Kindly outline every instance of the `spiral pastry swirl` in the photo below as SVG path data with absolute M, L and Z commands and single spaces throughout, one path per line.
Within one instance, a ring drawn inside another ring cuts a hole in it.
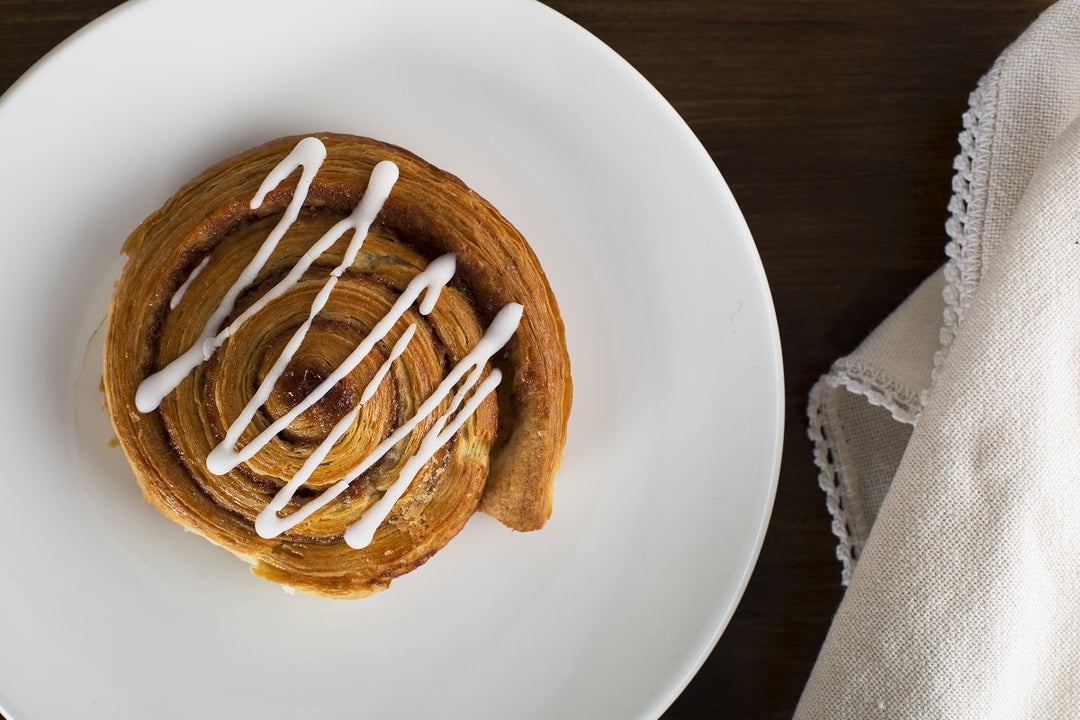
M 317 135 L 326 157 L 304 187 L 306 169 L 287 174 L 255 204 L 251 199 L 302 138 L 281 138 L 224 161 L 187 184 L 131 233 L 122 250 L 129 257 L 110 304 L 105 343 L 103 383 L 108 413 L 145 498 L 163 514 L 250 562 L 256 575 L 311 594 L 356 598 L 386 588 L 391 580 L 421 565 L 455 536 L 477 509 L 485 511 L 515 530 L 538 530 L 550 515 L 554 477 L 564 445 L 571 398 L 569 363 L 559 309 L 537 259 L 520 233 L 494 208 L 456 178 L 398 147 L 367 138 L 327 133 Z M 378 163 L 391 161 L 399 174 L 366 231 L 345 232 L 320 254 L 311 249 L 358 208 Z M 498 388 L 488 396 L 457 381 L 451 393 L 440 395 L 510 305 L 521 307 L 516 331 L 498 352 L 476 366 L 473 379 Z M 198 355 L 191 369 L 150 409 L 139 390 L 190 351 Z M 446 287 L 422 289 L 417 303 L 402 305 L 414 286 L 448 259 L 454 269 Z M 251 265 L 293 207 L 296 217 L 257 266 Z M 345 542 L 347 534 L 367 516 L 372 535 L 358 548 Z M 240 461 L 213 470 L 212 454 L 255 448 Z M 268 513 L 287 526 L 268 535 L 261 527 Z M 347 362 L 365 342 L 371 347 L 350 369 Z M 462 399 L 473 404 L 468 413 L 455 403 Z M 224 335 L 208 345 L 206 333 Z M 373 522 L 375 507 L 388 506 Z M 444 437 L 437 447 L 425 438 Z M 395 485 L 404 472 L 412 480 Z

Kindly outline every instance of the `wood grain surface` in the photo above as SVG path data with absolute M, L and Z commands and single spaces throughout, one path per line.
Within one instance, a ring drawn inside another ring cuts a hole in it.
M 1047 0 L 914 0 L 903 2 L 848 0 L 550 0 L 547 4 L 591 31 L 640 71 L 686 119 L 726 178 L 754 234 L 774 296 L 784 350 L 787 415 L 783 465 L 770 528 L 754 574 L 733 621 L 702 668 L 664 718 L 789 718 L 842 594 L 835 545 L 806 434 L 805 407 L 808 388 L 833 360 L 848 352 L 944 259 L 946 209 L 961 117 L 970 91 L 1001 50 L 1050 4 Z M 74 31 L 118 3 L 107 0 L 0 0 L 0 91 L 7 88 L 38 59 Z

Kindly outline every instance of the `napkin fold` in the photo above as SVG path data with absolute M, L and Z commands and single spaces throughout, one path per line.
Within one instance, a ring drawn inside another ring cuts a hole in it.
M 1080 716 L 1080 0 L 1062 0 L 1049 9 L 1001 55 L 971 95 L 960 138 L 944 268 L 929 278 L 851 354 L 837 361 L 811 392 L 808 416 L 821 481 L 832 516 L 847 589 L 798 706 L 795 718 L 1051 718 Z

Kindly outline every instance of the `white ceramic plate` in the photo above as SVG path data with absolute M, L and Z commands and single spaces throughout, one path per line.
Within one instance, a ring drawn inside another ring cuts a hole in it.
M 659 716 L 690 679 L 720 635 L 747 581 L 767 526 L 779 464 L 783 398 L 778 333 L 764 274 L 747 228 L 719 173 L 684 123 L 649 84 L 596 39 L 542 5 L 522 0 L 323 0 L 155 0 L 131 3 L 88 27 L 36 66 L 0 103 L 0 240 L 4 254 L 0 299 L 7 312 L 0 376 L 4 378 L 3 541 L 0 545 L 0 707 L 11 719 L 251 717 L 629 718 Z M 460 176 L 503 211 L 530 239 L 548 272 L 567 325 L 577 395 L 551 522 L 541 533 L 514 534 L 482 515 L 429 563 L 375 597 L 349 603 L 289 595 L 251 576 L 240 561 L 166 521 L 143 503 L 101 410 L 98 331 L 124 236 L 185 181 L 212 162 L 275 136 L 326 129 L 366 134 L 400 144 Z

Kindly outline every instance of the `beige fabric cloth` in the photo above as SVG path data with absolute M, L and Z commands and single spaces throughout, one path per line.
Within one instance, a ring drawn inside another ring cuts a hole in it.
M 1003 53 L 972 94 L 957 161 L 947 266 L 928 280 L 851 355 L 838 361 L 812 392 L 809 412 L 811 433 L 849 585 L 795 714 L 799 720 L 857 718 L 1080 718 L 1080 0 L 1060 0 Z

